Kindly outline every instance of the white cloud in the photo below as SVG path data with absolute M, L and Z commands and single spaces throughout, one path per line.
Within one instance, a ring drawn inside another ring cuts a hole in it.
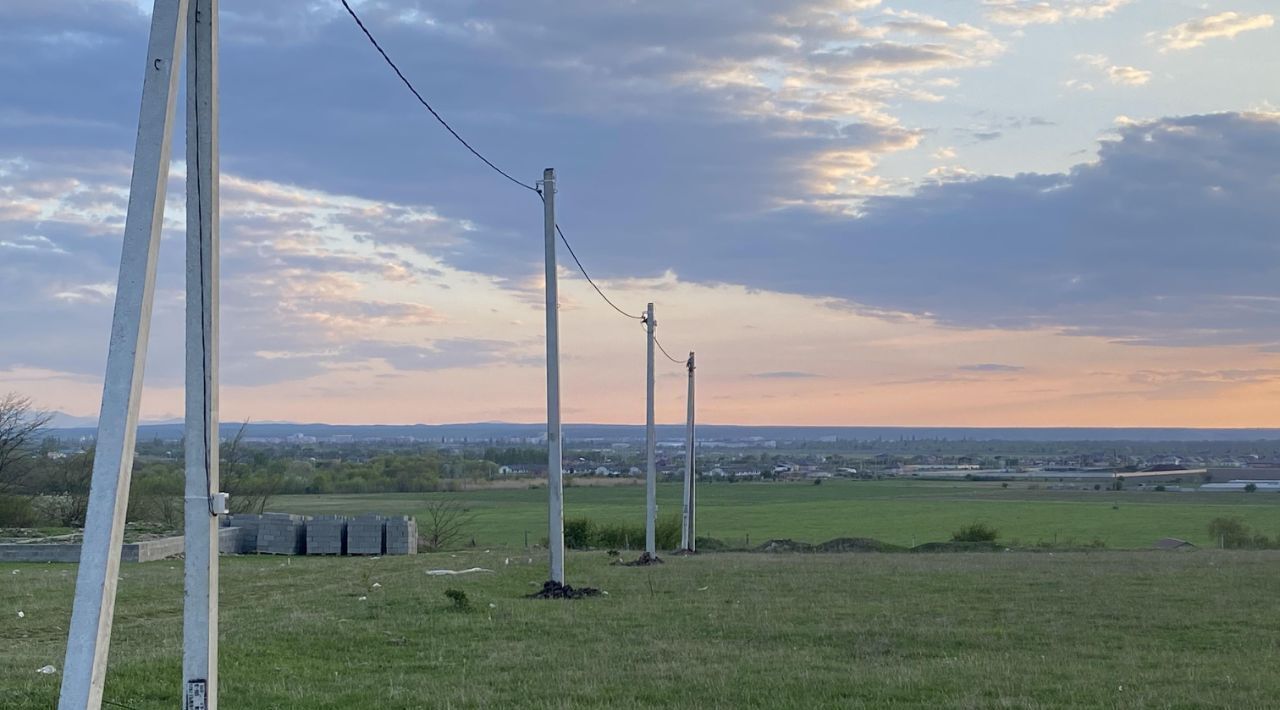
M 1127 86 L 1139 86 L 1147 84 L 1152 76 L 1152 72 L 1135 67 L 1115 65 L 1105 55 L 1093 54 L 1082 54 L 1076 56 L 1077 60 L 1102 72 L 1112 84 Z M 1066 82 L 1066 87 L 1081 90 L 1093 90 L 1093 85 L 1073 79 Z
M 1243 32 L 1269 28 L 1274 25 L 1274 17 L 1268 14 L 1246 16 L 1236 12 L 1230 11 L 1178 24 L 1157 38 L 1161 45 L 1161 52 L 1184 50 L 1202 46 L 1208 39 L 1223 38 L 1230 39 Z
M 983 0 L 988 19 L 999 24 L 1021 27 L 1036 24 L 1056 24 L 1066 20 L 1093 20 L 1105 18 L 1133 0 Z
M 1112 83 L 1128 86 L 1140 86 L 1149 82 L 1153 73 L 1147 70 L 1143 70 L 1129 66 L 1113 66 L 1107 68 L 1107 74 Z

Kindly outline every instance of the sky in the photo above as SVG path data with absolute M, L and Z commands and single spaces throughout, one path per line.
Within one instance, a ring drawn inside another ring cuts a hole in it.
M 699 0 L 679 3 L 620 0 L 364 0 L 351 5 L 421 92 L 480 152 L 526 183 L 556 168 L 558 221 L 592 276 L 621 308 L 636 315 L 654 301 L 660 341 L 678 361 L 697 350 L 699 420 L 714 423 L 848 425 L 1280 427 L 1280 34 L 1273 0 Z M 537 197 L 490 171 L 443 131 L 395 78 L 336 0 L 221 0 L 221 412 L 224 420 L 378 423 L 545 420 L 542 209 Z M 100 403 L 151 9 L 143 0 L 49 0 L 0 4 L 0 385 L 74 416 L 96 416 Z M 560 249 L 563 419 L 574 422 L 637 423 L 645 419 L 645 332 L 597 297 Z M 185 153 L 179 144 L 171 170 L 142 406 L 144 420 L 181 416 Z M 658 421 L 684 420 L 686 371 L 658 355 Z

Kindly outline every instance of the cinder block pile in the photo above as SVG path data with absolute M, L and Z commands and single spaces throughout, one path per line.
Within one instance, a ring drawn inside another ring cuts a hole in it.
M 328 515 L 314 517 L 306 522 L 306 555 L 342 555 L 346 553 L 346 538 L 347 518 L 343 516 L 335 516 Z
M 255 514 L 233 514 L 219 517 L 221 525 L 225 527 L 240 528 L 240 533 L 236 552 L 242 554 L 258 552 L 258 533 L 262 516 Z
M 386 519 L 385 524 L 385 555 L 411 555 L 417 553 L 417 535 L 416 522 L 413 518 L 406 516 L 399 516 Z
M 267 513 L 261 516 L 257 538 L 257 549 L 258 553 L 273 554 L 298 555 L 305 552 L 306 537 L 305 532 L 306 525 L 304 516 L 277 513 Z
M 386 520 L 381 516 L 367 514 L 350 519 L 347 524 L 347 555 L 380 555 L 386 553 L 385 542 L 385 526 Z

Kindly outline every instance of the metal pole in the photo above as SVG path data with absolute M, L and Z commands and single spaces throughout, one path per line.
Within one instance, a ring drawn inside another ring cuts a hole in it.
M 167 184 L 180 55 L 187 10 L 187 0 L 156 0 L 152 15 L 121 260 L 103 390 L 89 500 L 60 691 L 59 710 L 96 710 L 101 707 L 134 451 L 136 428 L 153 302 L 157 257 Z
M 653 303 L 648 303 L 645 318 L 647 337 L 646 412 L 646 443 L 647 465 L 646 490 L 646 551 L 651 557 L 656 555 L 656 518 L 657 514 L 656 491 L 656 464 L 655 409 L 654 405 L 655 395 L 655 337 L 656 323 Z
M 690 351 L 686 365 L 688 373 L 686 445 L 686 464 L 684 494 L 684 510 L 682 536 L 682 549 L 692 551 L 696 550 L 695 523 L 695 491 L 696 479 L 695 456 L 695 383 L 694 379 L 695 365 L 694 352 Z
M 187 25 L 186 162 L 187 229 L 186 264 L 185 531 L 183 646 L 183 706 L 185 710 L 217 710 L 218 630 L 218 519 L 222 497 L 214 498 L 219 486 L 219 377 L 219 208 L 218 91 L 218 0 L 190 0 Z
M 546 168 L 543 177 L 545 272 L 547 366 L 547 430 L 549 509 L 548 545 L 550 558 L 550 579 L 562 585 L 565 579 L 564 572 L 562 460 L 558 332 L 558 297 L 556 255 L 556 225 L 554 204 L 556 189 L 555 169 Z

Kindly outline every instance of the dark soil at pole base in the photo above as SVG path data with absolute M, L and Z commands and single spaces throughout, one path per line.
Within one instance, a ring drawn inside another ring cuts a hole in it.
M 659 564 L 663 564 L 663 560 L 655 555 L 651 555 L 646 551 L 640 555 L 637 559 L 631 562 L 626 562 L 620 563 L 624 566 L 634 567 L 643 566 L 647 566 Z
M 569 585 L 550 580 L 545 582 L 541 590 L 526 596 L 531 599 L 578 599 L 597 596 L 601 595 L 601 590 L 589 587 L 581 587 L 575 588 Z

